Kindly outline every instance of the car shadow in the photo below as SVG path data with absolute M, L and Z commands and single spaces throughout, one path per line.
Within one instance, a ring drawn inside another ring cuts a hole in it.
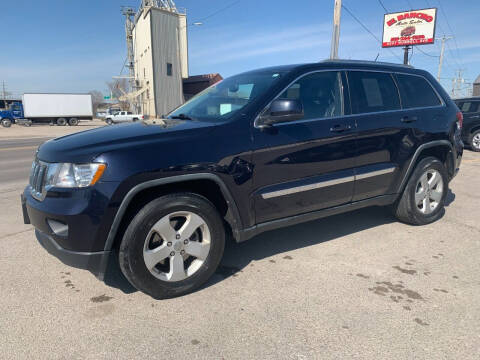
M 455 195 L 451 190 L 452 189 L 448 189 L 448 192 L 445 201 L 445 206 L 447 207 L 452 203 L 454 202 L 456 196 Z
M 243 243 L 237 243 L 232 239 L 227 241 L 222 261 L 215 274 L 202 288 L 211 286 L 231 276 L 235 276 L 253 261 L 257 261 L 297 249 L 319 244 L 368 229 L 397 221 L 387 207 L 371 207 L 308 222 L 263 233 Z

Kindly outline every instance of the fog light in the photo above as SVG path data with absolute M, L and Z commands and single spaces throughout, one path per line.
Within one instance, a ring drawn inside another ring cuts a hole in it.
M 50 219 L 47 219 L 48 225 L 55 235 L 63 237 L 68 237 L 68 225 L 59 221 Z

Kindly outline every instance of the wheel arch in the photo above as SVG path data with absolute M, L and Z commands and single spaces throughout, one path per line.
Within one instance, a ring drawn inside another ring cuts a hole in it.
M 412 173 L 419 161 L 426 157 L 432 156 L 440 160 L 446 167 L 450 180 L 453 176 L 455 171 L 455 158 L 453 146 L 448 140 L 437 140 L 420 145 L 414 154 L 403 177 L 402 181 L 398 189 L 397 193 L 401 194 L 403 191 Z
M 121 234 L 128 224 L 128 220 L 135 214 L 138 209 L 153 199 L 167 193 L 189 191 L 204 196 L 214 204 L 230 227 L 233 235 L 236 240 L 240 239 L 240 232 L 242 228 L 241 220 L 237 206 L 230 192 L 224 182 L 217 175 L 209 173 L 203 173 L 201 174 L 192 174 L 182 175 L 152 180 L 140 183 L 130 189 L 122 201 L 111 226 L 105 243 L 104 250 L 109 251 L 113 250 L 118 243 Z
M 475 132 L 479 130 L 480 130 L 480 124 L 478 124 L 474 126 L 469 130 L 469 132 L 471 135 Z

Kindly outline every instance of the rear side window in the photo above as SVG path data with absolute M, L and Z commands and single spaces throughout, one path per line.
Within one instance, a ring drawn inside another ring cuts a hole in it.
M 355 114 L 394 110 L 400 109 L 400 102 L 398 92 L 395 84 L 390 73 L 372 72 L 351 71 L 348 76 L 350 88 L 352 108 L 352 113 Z
M 403 108 L 410 108 L 434 106 L 441 105 L 441 101 L 430 84 L 423 77 L 401 74 L 396 75 L 402 101 Z
M 462 112 L 467 113 L 478 112 L 479 110 L 479 106 L 480 102 L 464 102 L 460 104 L 459 103 L 459 107 Z

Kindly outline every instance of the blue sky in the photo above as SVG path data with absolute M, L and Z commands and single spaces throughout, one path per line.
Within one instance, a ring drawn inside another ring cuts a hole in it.
M 0 82 L 5 81 L 8 90 L 16 94 L 24 92 L 85 92 L 91 90 L 106 91 L 105 81 L 120 73 L 125 59 L 124 20 L 120 11 L 120 5 L 138 7 L 140 0 L 48 0 L 44 1 L 22 0 L 1 0 L 2 48 L 0 59 Z M 189 26 L 190 74 L 218 72 L 225 77 L 245 70 L 272 65 L 318 61 L 329 56 L 332 25 L 333 0 L 242 0 L 227 9 L 204 20 L 202 26 Z M 390 13 L 413 8 L 439 7 L 436 36 L 455 34 L 457 39 L 448 41 L 441 82 L 449 91 L 456 69 L 463 69 L 466 81 L 473 81 L 480 73 L 480 38 L 478 29 L 478 15 L 480 11 L 480 0 L 459 1 L 435 0 L 381 0 Z M 346 12 L 342 10 L 342 22 L 339 54 L 341 58 L 373 60 L 379 53 L 379 61 L 400 62 L 403 57 L 402 49 L 386 50 Z M 344 0 L 344 4 L 380 39 L 382 34 L 383 9 L 378 0 Z M 189 24 L 197 21 L 234 2 L 234 0 L 176 0 L 177 6 L 186 8 Z M 411 61 L 415 67 L 426 69 L 436 75 L 439 57 L 430 57 L 415 49 Z M 439 55 L 440 43 L 422 46 L 421 50 L 435 56 Z

